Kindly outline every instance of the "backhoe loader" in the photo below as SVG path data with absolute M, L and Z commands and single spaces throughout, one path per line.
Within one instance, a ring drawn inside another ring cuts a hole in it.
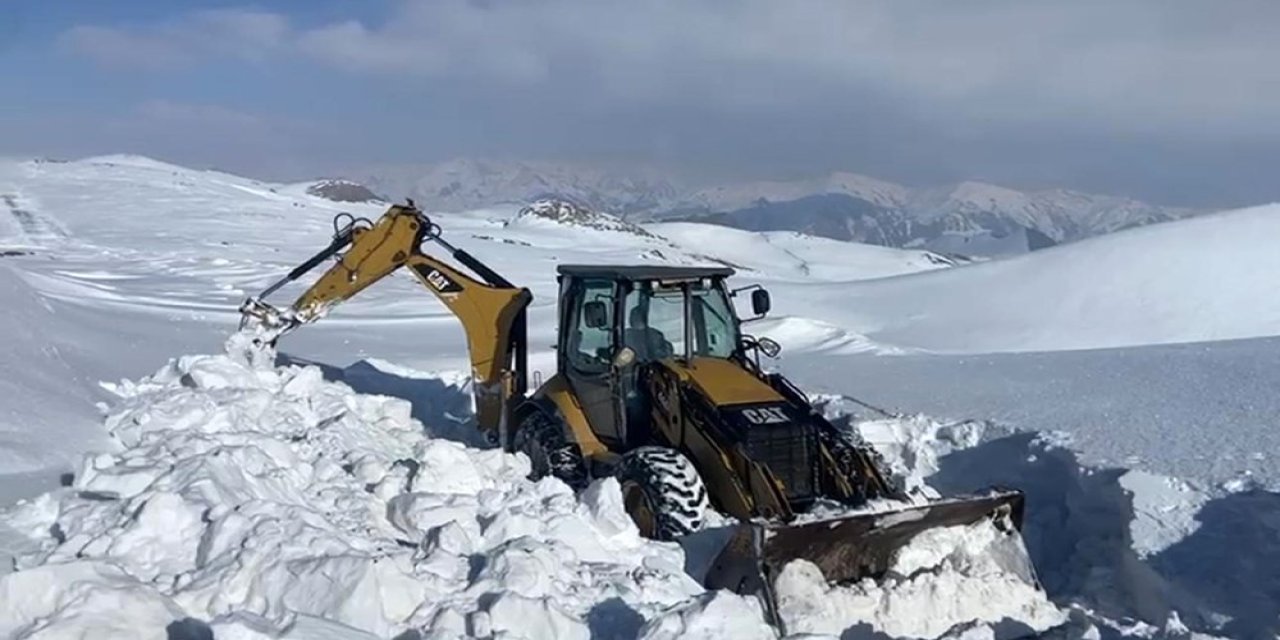
M 1024 499 L 1018 490 L 993 489 L 967 496 L 928 500 L 906 494 L 873 448 L 825 419 L 808 398 L 782 375 L 764 371 L 758 358 L 777 356 L 777 342 L 745 335 L 733 301 L 745 297 L 755 320 L 770 311 L 770 294 L 759 286 L 729 289 L 729 267 L 559 265 L 557 372 L 536 389 L 528 390 L 526 312 L 532 297 L 468 253 L 444 241 L 439 228 L 411 202 L 393 206 L 378 220 L 337 219 L 332 243 L 240 308 L 245 318 L 271 346 L 285 332 L 323 317 L 331 308 L 404 266 L 462 322 L 470 351 L 477 425 L 497 447 L 529 456 L 534 477 L 553 475 L 579 490 L 596 477 L 617 477 L 626 509 L 643 536 L 672 541 L 702 530 L 712 509 L 739 522 L 705 578 L 706 586 L 759 595 L 771 622 L 780 627 L 772 579 L 793 559 L 812 561 L 829 581 L 840 583 L 883 576 L 897 551 L 923 530 L 991 520 L 1006 536 L 1020 536 Z M 263 298 L 332 257 L 337 261 L 288 308 L 279 309 Z M 423 251 L 429 241 L 442 248 L 473 276 Z M 823 518 L 806 517 L 816 505 L 846 506 L 842 516 Z M 1038 586 L 1028 562 L 1023 575 Z

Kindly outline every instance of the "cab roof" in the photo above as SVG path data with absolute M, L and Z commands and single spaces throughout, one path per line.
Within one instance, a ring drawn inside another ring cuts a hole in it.
M 736 272 L 728 266 L 717 267 L 635 265 L 591 265 L 569 264 L 557 266 L 557 271 L 560 275 L 581 278 L 587 277 L 614 280 L 639 281 L 653 280 L 686 279 L 708 277 L 728 277 Z

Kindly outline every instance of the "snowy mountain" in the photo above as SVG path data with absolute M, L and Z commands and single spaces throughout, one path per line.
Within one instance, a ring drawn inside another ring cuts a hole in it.
M 603 479 L 578 496 L 557 480 L 528 481 L 527 458 L 487 448 L 472 429 L 465 335 L 447 309 L 410 277 L 389 277 L 283 341 L 281 366 L 244 359 L 235 346 L 236 306 L 328 243 L 336 213 L 378 217 L 383 203 L 342 203 L 289 186 L 120 155 L 67 163 L 0 162 L 0 391 L 0 637 L 184 638 L 772 638 L 757 601 L 699 585 L 711 536 L 674 544 L 644 540 L 625 514 L 617 483 Z M 1013 586 L 983 555 L 990 532 L 948 530 L 912 543 L 883 582 L 832 586 L 801 564 L 788 565 L 778 585 L 791 637 L 1264 638 L 1280 632 L 1274 567 L 1280 562 L 1280 476 L 1275 467 L 1280 308 L 1270 276 L 1280 269 L 1270 238 L 1280 231 L 1280 206 L 1261 207 L 1129 230 L 1011 258 L 961 263 L 932 252 L 872 246 L 786 231 L 755 232 L 689 222 L 637 224 L 565 200 L 432 214 L 446 238 L 532 292 L 530 366 L 546 380 L 553 369 L 558 263 L 735 264 L 741 284 L 763 283 L 774 295 L 774 313 L 746 329 L 782 341 L 783 358 L 764 363 L 787 373 L 833 418 L 873 444 L 908 482 L 949 494 L 997 484 L 1027 491 L 1024 533 L 1044 591 Z M 285 303 L 302 290 L 297 282 L 272 299 Z M 1039 216 L 1003 195 L 1000 206 Z
M 818 178 L 787 181 L 762 181 L 692 188 L 652 170 L 632 174 L 623 170 L 610 171 L 566 164 L 459 160 L 425 167 L 389 167 L 355 172 L 352 177 L 381 193 L 414 198 L 431 209 L 457 211 L 503 204 L 524 204 L 537 199 L 558 198 L 634 220 L 690 220 L 730 226 L 753 231 L 790 231 L 894 247 L 913 247 L 948 253 L 987 256 L 1017 254 L 1118 230 L 1191 216 L 1194 210 L 1153 205 L 1126 198 L 1060 190 L 1024 192 L 974 181 L 944 187 L 912 188 L 843 171 Z
M 379 196 L 363 185 L 346 180 L 336 179 L 326 179 L 305 186 L 305 192 L 310 195 L 321 197 L 337 202 L 386 202 L 385 198 Z
M 562 163 L 460 159 L 435 165 L 417 166 L 400 165 L 357 169 L 349 172 L 347 177 L 395 200 L 411 197 L 430 210 L 449 211 L 465 211 L 500 205 L 525 205 L 536 200 L 553 198 L 571 201 L 596 210 L 616 214 L 663 209 L 676 198 L 679 191 L 668 178 L 652 171 L 636 170 L 612 170 Z
M 654 237 L 651 233 L 641 227 L 623 220 L 615 216 L 593 210 L 585 206 L 558 199 L 541 199 L 523 208 L 509 221 L 507 225 L 547 224 L 570 228 L 574 227 L 627 233 L 647 237 Z
M 966 182 L 949 187 L 912 189 L 838 173 L 825 181 L 793 183 L 760 183 L 716 190 L 693 198 L 691 204 L 657 215 L 726 225 L 756 231 L 791 230 L 838 239 L 899 247 L 917 247 L 936 251 L 987 256 L 1017 254 L 1132 227 L 1173 220 L 1192 215 L 1192 210 L 1160 207 L 1128 199 L 1061 190 L 1021 192 L 989 184 Z

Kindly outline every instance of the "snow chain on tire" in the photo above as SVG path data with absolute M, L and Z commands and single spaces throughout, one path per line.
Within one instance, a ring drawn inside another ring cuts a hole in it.
M 534 411 L 521 422 L 514 436 L 513 443 L 515 449 L 528 455 L 532 464 L 531 478 L 536 479 L 549 475 L 559 478 L 576 491 L 584 489 L 588 483 L 586 465 L 578 446 L 567 437 L 565 425 L 558 419 L 552 419 L 541 411 Z
M 625 454 L 617 470 L 617 474 L 629 512 L 636 506 L 634 501 L 641 497 L 653 521 L 647 526 L 637 521 L 643 532 L 658 540 L 673 540 L 687 534 L 702 530 L 710 506 L 707 491 L 694 465 L 678 451 L 666 447 L 647 446 L 635 449 Z M 630 513 L 634 520 L 638 514 Z

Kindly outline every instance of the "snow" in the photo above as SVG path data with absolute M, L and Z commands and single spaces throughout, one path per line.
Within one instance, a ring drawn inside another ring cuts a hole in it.
M 678 206 L 689 207 L 700 207 L 713 212 L 720 212 L 746 208 L 762 200 L 776 202 L 792 200 L 816 194 L 842 194 L 854 196 L 883 207 L 893 207 L 899 205 L 906 199 L 907 189 L 899 185 L 852 173 L 837 172 L 821 178 L 790 181 L 763 181 L 717 186 L 700 189 L 685 198 Z
M 765 639 L 770 640 L 777 637 L 776 632 L 763 622 L 761 610 L 758 604 L 733 594 L 721 591 L 705 594 L 682 604 L 664 611 L 660 616 L 647 622 L 640 630 L 637 636 L 638 640 L 676 640 L 682 638 L 703 638 L 707 640 Z
M 82 437 L 90 444 L 105 445 L 106 441 L 95 427 L 100 417 L 94 405 L 97 397 L 67 360 L 52 332 L 60 323 L 56 312 L 11 269 L 0 264 L 0 298 L 5 301 L 6 312 L 0 315 L 0 333 L 6 337 L 0 345 L 0 397 L 10 399 L 0 407 L 0 473 L 13 474 L 30 472 L 49 466 L 70 463 L 76 456 L 46 445 L 50 442 Z
M 791 232 L 755 232 L 695 223 L 653 223 L 645 226 L 652 232 L 686 247 L 696 247 L 738 268 L 765 274 L 772 278 L 785 278 L 803 281 L 837 281 L 866 280 L 954 266 L 954 261 L 930 252 L 903 250 L 867 245 L 859 245 Z
M 606 479 L 579 499 L 556 480 L 529 482 L 527 458 L 429 438 L 402 399 L 354 394 L 345 384 L 324 381 L 318 368 L 254 369 L 224 356 L 181 357 L 152 376 L 117 387 L 122 407 L 107 419 L 106 429 L 125 447 L 121 453 L 86 457 L 71 487 L 18 507 L 9 521 L 42 544 L 39 552 L 18 557 L 18 571 L 0 580 L 0 588 L 42 594 L 28 605 L 0 608 L 0 633 L 19 634 L 58 612 L 38 609 L 51 603 L 76 619 L 91 615 L 93 624 L 121 624 L 138 615 L 158 628 L 185 616 L 207 621 L 248 612 L 277 633 L 287 630 L 299 614 L 319 616 L 384 637 L 450 620 L 482 617 L 494 632 L 532 625 L 550 637 L 586 637 L 590 605 L 616 598 L 643 617 L 702 591 L 684 572 L 679 545 L 644 541 L 623 511 L 615 481 Z M 104 606 L 80 610 L 83 600 Z
M 236 305 L 327 243 L 334 213 L 379 216 L 382 206 L 334 203 L 285 186 L 126 156 L 67 163 L 0 162 L 0 195 L 11 195 L 22 217 L 0 206 L 0 248 L 23 252 L 0 257 L 0 330 L 18 338 L 0 344 L 0 503 L 27 498 L 0 516 L 0 636 L 59 637 L 93 629 L 94 637 L 216 633 L 216 638 L 389 637 L 411 629 L 429 636 L 768 637 L 758 602 L 732 594 L 704 591 L 693 579 L 708 549 L 640 540 L 620 507 L 617 486 L 603 480 L 577 498 L 557 483 L 525 481 L 523 459 L 482 448 L 470 424 L 466 358 L 458 323 L 410 278 L 393 277 L 286 340 L 280 368 L 255 368 L 218 353 L 238 320 Z M 1272 637 L 1280 626 L 1279 539 L 1274 419 L 1277 309 L 1264 275 L 1277 267 L 1268 246 L 1275 206 L 1128 231 L 1014 259 L 951 267 L 926 252 L 883 249 L 783 233 L 758 234 L 691 224 L 644 225 L 655 237 L 562 224 L 509 224 L 520 209 L 514 206 L 433 216 L 451 240 L 533 290 L 531 363 L 544 380 L 554 368 L 554 265 L 560 262 L 738 263 L 741 285 L 759 282 L 772 289 L 775 313 L 746 329 L 784 342 L 781 369 L 822 402 L 829 416 L 860 431 L 916 489 L 948 495 L 1000 483 L 1028 492 L 1025 541 L 1046 591 L 1021 592 L 982 563 L 984 531 L 916 541 L 911 554 L 936 565 L 885 584 L 826 586 L 796 564 L 787 569 L 792 634 L 1002 637 L 1032 627 L 1051 637 Z
M 1016 620 L 1018 637 L 1029 631 L 1042 632 L 1065 623 L 1068 615 L 1046 599 L 1044 594 L 1017 577 L 1000 562 L 1005 554 L 1023 552 L 1016 539 L 999 534 L 991 524 L 983 522 L 971 527 L 944 528 L 922 533 L 889 569 L 890 576 L 880 583 L 867 580 L 848 586 L 832 586 L 826 583 L 817 567 L 804 561 L 794 561 L 785 567 L 776 582 L 781 608 L 788 632 L 842 634 L 854 619 L 866 627 L 896 637 L 940 637 L 958 626 Z M 995 637 L 1016 637 L 999 628 L 990 629 Z
M 1266 239 L 1280 234 L 1280 205 L 1268 205 L 1124 231 L 1009 259 L 973 264 L 962 268 L 843 286 L 836 292 L 821 284 L 798 288 L 803 298 L 822 300 L 817 319 L 858 330 L 877 342 L 896 347 L 954 354 L 1076 350 L 1226 340 L 1276 335 L 1280 322 L 1280 297 L 1273 295 L 1269 274 L 1280 270 L 1280 255 Z
M 71 633 L 92 627 L 113 638 L 134 632 L 129 621 L 158 630 L 185 619 L 223 624 L 249 616 L 262 634 L 287 634 L 300 616 L 318 617 L 386 638 L 414 628 L 428 635 L 508 633 L 533 639 L 635 633 L 642 637 L 769 637 L 758 603 L 729 593 L 706 594 L 687 572 L 680 545 L 643 540 L 625 512 L 615 479 L 599 479 L 578 498 L 558 480 L 528 481 L 528 458 L 430 437 L 402 399 L 357 394 L 343 383 L 326 381 L 319 367 L 276 368 L 213 355 L 179 357 L 151 376 L 113 386 L 121 401 L 104 425 L 123 451 L 86 456 L 71 486 L 18 505 L 5 520 L 38 547 L 16 555 L 16 572 L 0 578 L 0 593 L 16 594 L 0 612 L 0 633 L 34 638 L 37 631 Z M 970 557 L 992 540 L 955 532 L 941 539 L 923 539 L 902 558 L 904 574 Z M 930 590 L 917 578 L 882 588 L 887 599 L 946 608 L 958 622 L 992 621 L 947 600 L 953 592 Z M 1025 586 L 1023 609 L 1001 610 L 1041 629 L 1065 619 L 1042 593 Z M 946 568 L 966 585 L 1007 592 L 998 566 Z M 890 632 L 901 615 L 893 605 L 878 617 L 856 617 Z M 787 614 L 796 629 L 842 623 L 813 621 L 814 613 Z M 631 613 L 626 616 L 591 623 L 604 602 Z

